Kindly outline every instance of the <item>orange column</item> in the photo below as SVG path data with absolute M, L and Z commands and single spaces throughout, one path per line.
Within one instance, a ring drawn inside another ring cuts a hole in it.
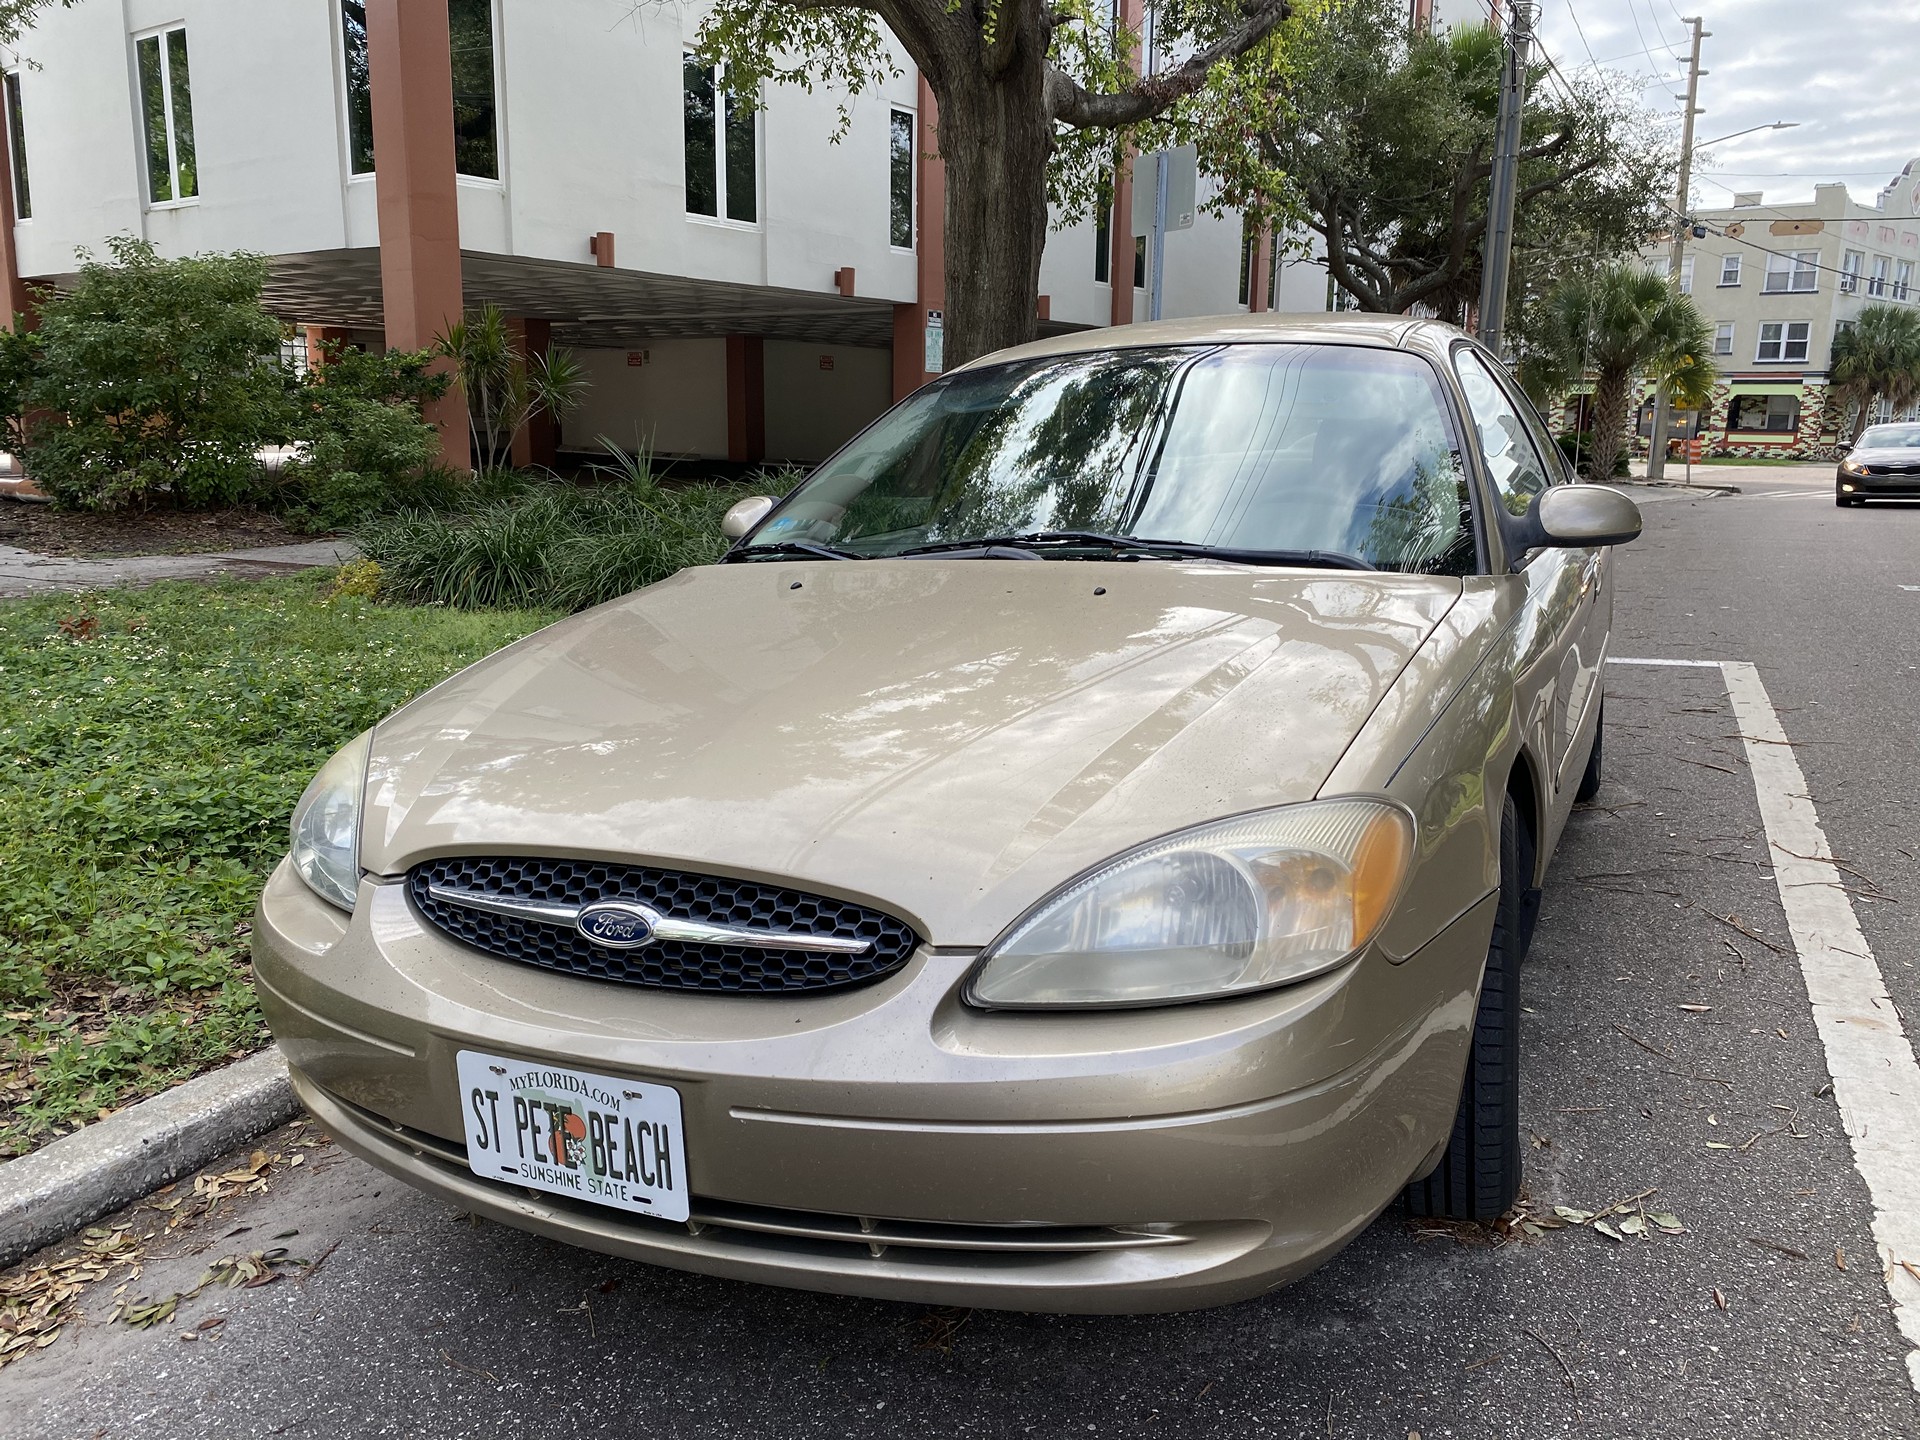
M 735 463 L 756 463 L 766 458 L 765 433 L 764 340 L 758 336 L 735 335 L 726 337 L 728 458 Z
M 516 468 L 542 467 L 553 470 L 557 464 L 559 426 L 551 415 L 543 410 L 533 414 L 512 441 L 511 462 Z M 551 346 L 551 322 L 545 319 L 516 317 L 508 320 L 513 346 L 523 365 L 530 364 L 534 356 L 544 354 Z
M 32 328 L 37 306 L 33 296 L 21 279 L 15 237 L 14 184 L 11 172 L 11 147 L 4 136 L 0 136 L 0 217 L 4 217 L 4 224 L 0 224 L 0 303 L 4 303 L 4 315 L 0 315 L 0 323 L 13 330 L 18 322 L 24 321 L 26 328 Z M 0 119 L 4 119 L 4 107 L 0 107 Z
M 924 75 L 918 80 L 918 97 L 916 193 L 917 219 L 916 242 L 917 302 L 894 306 L 893 341 L 893 394 L 896 402 L 933 378 L 937 371 L 927 369 L 929 320 L 935 316 L 944 328 L 944 237 L 945 201 L 944 164 L 937 152 L 938 108 Z
M 376 154 L 376 187 L 385 334 L 388 348 L 424 350 L 462 316 L 463 302 L 454 137 L 449 18 L 446 5 L 438 0 L 368 0 L 367 15 L 371 102 Z M 466 406 L 457 391 L 428 407 L 428 416 L 440 429 L 443 462 L 457 470 L 471 465 Z

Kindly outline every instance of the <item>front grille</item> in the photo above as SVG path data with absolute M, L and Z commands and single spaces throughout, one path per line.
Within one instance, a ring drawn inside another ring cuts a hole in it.
M 1912 464 L 1870 464 L 1866 466 L 1867 474 L 1883 476 L 1899 475 L 1903 476 L 1920 475 L 1920 465 Z
M 730 993 L 793 993 L 836 989 L 873 981 L 903 966 L 920 941 L 902 921 L 860 905 L 754 882 L 612 863 L 538 858 L 450 857 L 421 863 L 408 874 L 409 894 L 424 918 L 450 936 L 494 956 L 579 976 L 657 988 Z M 867 952 L 848 955 L 659 939 L 639 950 L 615 950 L 595 944 L 572 927 L 464 908 L 431 895 L 430 886 L 510 899 L 576 905 L 616 899 L 639 901 L 670 918 L 868 941 Z

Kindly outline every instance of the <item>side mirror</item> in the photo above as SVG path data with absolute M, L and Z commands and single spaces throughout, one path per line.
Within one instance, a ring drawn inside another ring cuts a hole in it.
M 1834 446 L 1835 458 L 1845 458 L 1851 451 L 1853 447 L 1850 443 L 1841 442 Z
M 1640 536 L 1643 522 L 1637 506 L 1629 497 L 1608 486 L 1592 484 L 1570 484 L 1549 488 L 1541 495 L 1532 518 L 1530 540 L 1536 545 L 1560 548 L 1585 548 L 1623 544 Z
M 754 528 L 773 508 L 775 501 L 768 496 L 751 496 L 736 502 L 726 513 L 721 522 L 721 534 L 731 540 L 737 540 Z

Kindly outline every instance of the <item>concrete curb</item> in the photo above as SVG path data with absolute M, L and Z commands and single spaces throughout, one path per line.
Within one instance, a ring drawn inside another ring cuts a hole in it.
M 298 1110 L 281 1053 L 276 1046 L 141 1102 L 29 1154 L 0 1163 L 0 1266 L 8 1265 L 202 1166 L 293 1117 Z

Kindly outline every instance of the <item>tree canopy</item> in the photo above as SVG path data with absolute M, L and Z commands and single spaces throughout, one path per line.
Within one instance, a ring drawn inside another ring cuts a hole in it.
M 1829 377 L 1835 399 L 1852 410 L 1849 442 L 1856 442 L 1868 423 L 1876 402 L 1886 400 L 1896 415 L 1920 397 L 1920 313 L 1902 305 L 1874 304 L 1863 307 L 1852 325 L 1840 331 L 1834 339 Z
M 936 147 L 945 167 L 946 350 L 950 364 L 1032 338 L 1049 199 L 1083 212 L 1092 207 L 1128 144 L 1153 145 L 1203 113 L 1220 114 L 1238 86 L 1232 62 L 1256 49 L 1288 13 L 1288 0 L 1178 0 L 1157 11 L 1153 74 L 1138 65 L 1140 37 L 1097 0 L 720 0 L 697 31 L 697 53 L 720 67 L 727 90 L 758 103 L 764 84 L 825 85 L 856 97 L 892 73 L 886 31 L 896 38 L 925 78 L 938 105 Z
M 1617 260 L 1561 282 L 1539 303 L 1533 346 L 1521 361 L 1521 380 L 1538 401 L 1563 391 L 1586 375 L 1593 376 L 1594 427 L 1593 474 L 1608 477 L 1624 440 L 1634 380 L 1641 378 L 1672 386 L 1683 409 L 1704 404 L 1714 378 L 1711 355 L 1712 329 L 1691 298 L 1673 288 L 1663 270 L 1657 274 L 1637 260 Z
M 1226 182 L 1225 201 L 1252 209 L 1296 207 L 1323 242 L 1333 282 L 1362 310 L 1402 314 L 1419 304 L 1457 321 L 1478 294 L 1503 60 L 1503 38 L 1487 26 L 1457 27 L 1443 33 L 1408 25 L 1402 0 L 1319 0 L 1301 7 L 1248 79 L 1271 85 L 1275 98 L 1264 125 L 1223 114 L 1205 157 Z M 1635 249 L 1660 223 L 1678 153 L 1661 120 L 1644 110 L 1629 89 L 1603 74 L 1565 80 L 1536 64 L 1530 74 L 1517 193 L 1514 246 L 1515 294 L 1544 290 L 1575 258 L 1588 261 Z M 1233 153 L 1251 143 L 1251 157 Z

